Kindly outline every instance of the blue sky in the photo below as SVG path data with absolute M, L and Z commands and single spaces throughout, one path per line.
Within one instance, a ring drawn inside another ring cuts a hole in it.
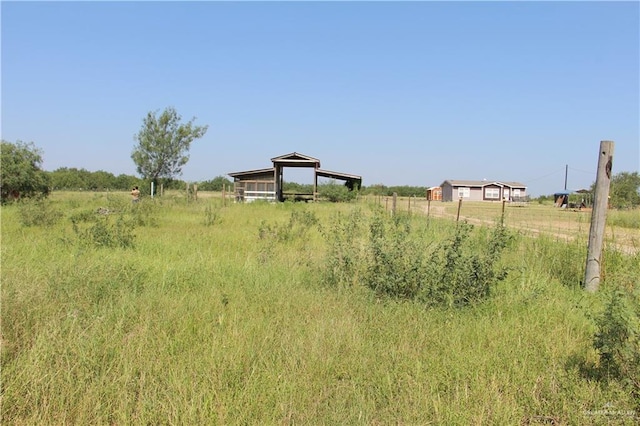
M 230 172 L 269 167 L 271 158 L 295 151 L 321 159 L 323 169 L 362 175 L 365 184 L 434 186 L 446 179 L 482 179 L 524 182 L 535 196 L 564 188 L 565 166 L 569 165 L 568 188 L 586 188 L 594 181 L 600 140 L 615 140 L 614 172 L 640 170 L 640 5 L 636 2 L 83 2 L 1 2 L 2 64 L 2 139 L 32 141 L 44 151 L 44 168 L 73 167 L 135 175 L 135 167 L 130 156 L 145 113 L 174 106 L 185 121 L 197 116 L 195 123 L 210 125 L 206 136 L 192 144 L 191 157 L 180 178 L 189 181 L 207 180 Z M 311 183 L 311 171 L 285 170 L 285 180 Z

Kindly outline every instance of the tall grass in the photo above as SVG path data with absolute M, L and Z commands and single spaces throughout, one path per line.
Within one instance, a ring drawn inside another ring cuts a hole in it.
M 320 228 L 328 230 L 338 210 L 347 217 L 355 206 L 326 204 L 252 204 L 223 206 L 218 198 L 187 202 L 181 199 L 144 200 L 150 211 L 134 226 L 134 247 L 69 244 L 75 236 L 71 219 L 106 206 L 127 221 L 135 217 L 126 194 L 53 194 L 51 206 L 65 215 L 51 226 L 22 226 L 16 206 L 2 206 L 2 424 L 534 424 L 552 420 L 562 424 L 635 423 L 640 409 L 623 381 L 603 382 L 584 374 L 584 365 L 599 363 L 592 341 L 597 328 L 588 313 L 605 306 L 599 296 L 586 295 L 577 285 L 582 259 L 559 241 L 520 237 L 503 259 L 511 271 L 486 301 L 459 309 L 429 308 L 423 303 L 380 296 L 356 280 L 338 287 L 326 285 L 327 245 Z M 619 285 L 635 285 L 629 281 L 638 271 L 638 258 L 617 253 L 607 254 L 604 290 Z M 449 235 L 451 221 L 433 218 L 429 224 L 427 238 Z M 425 217 L 412 217 L 418 227 Z M 610 414 L 596 413 L 608 406 Z M 554 266 L 549 260 L 562 257 Z M 564 265 L 563 276 L 555 272 Z

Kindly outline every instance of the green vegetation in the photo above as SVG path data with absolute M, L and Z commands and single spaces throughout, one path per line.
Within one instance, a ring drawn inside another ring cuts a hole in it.
M 614 208 L 619 209 L 632 209 L 640 206 L 640 174 L 637 172 L 621 172 L 616 174 L 611 178 L 611 182 L 609 198 L 609 205 Z M 595 182 L 591 188 L 592 192 L 595 192 Z
M 42 153 L 33 143 L 25 143 L 18 140 L 15 144 L 2 140 L 0 146 L 0 203 L 4 204 L 8 202 L 22 198 L 39 197 L 46 197 L 49 192 L 49 186 L 48 177 L 41 167 L 43 162 Z
M 606 274 L 599 293 L 589 294 L 581 289 L 585 250 L 576 239 L 568 243 L 543 234 L 538 239 L 495 225 L 500 209 L 485 212 L 489 225 L 458 223 L 446 218 L 399 212 L 394 218 L 370 203 L 278 203 L 223 204 L 219 197 L 190 200 L 181 193 L 131 204 L 127 193 L 53 193 L 45 208 L 58 219 L 24 226 L 20 205 L 2 206 L 2 408 L 2 424 L 542 424 L 636 424 L 640 415 L 637 376 L 640 256 L 607 249 L 603 261 Z M 508 226 L 516 214 L 508 210 L 504 220 Z M 536 215 L 557 213 L 550 207 Z M 471 297 L 463 295 L 471 281 Z
M 189 158 L 188 153 L 191 143 L 196 139 L 203 137 L 209 126 L 193 126 L 194 118 L 184 124 L 180 123 L 182 118 L 173 107 L 169 107 L 157 116 L 157 112 L 149 112 L 143 121 L 143 125 L 136 136 L 137 143 L 131 156 L 136 166 L 138 173 L 145 179 L 153 182 L 157 185 L 160 178 L 171 179 L 181 174 L 182 167 L 186 164 Z

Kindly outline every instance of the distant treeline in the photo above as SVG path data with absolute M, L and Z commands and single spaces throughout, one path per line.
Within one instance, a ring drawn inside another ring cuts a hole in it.
M 117 175 L 101 170 L 92 172 L 84 169 L 62 167 L 50 172 L 45 172 L 48 176 L 51 189 L 56 190 L 87 191 L 127 191 L 136 185 L 143 191 L 149 191 L 150 183 L 136 176 L 123 174 Z M 394 192 L 399 196 L 406 197 L 414 196 L 419 197 L 425 197 L 427 188 L 418 186 L 386 186 L 381 183 L 369 186 L 364 186 L 359 190 L 362 195 L 392 196 Z M 218 176 L 210 180 L 197 182 L 188 182 L 191 184 L 196 183 L 200 191 L 221 191 L 225 184 L 228 190 L 234 183 L 224 176 Z M 284 182 L 284 192 L 305 193 L 313 193 L 313 184 L 301 184 L 293 182 Z M 179 179 L 170 180 L 166 179 L 161 182 L 165 190 L 178 189 L 185 189 L 187 182 Z
M 117 175 L 102 170 L 93 172 L 84 169 L 70 168 L 63 167 L 49 172 L 45 172 L 48 177 L 50 188 L 54 190 L 87 191 L 127 191 L 137 185 L 143 192 L 149 192 L 150 184 L 151 183 L 135 176 L 123 174 Z M 198 186 L 198 190 L 211 191 L 221 191 L 224 184 L 233 185 L 230 180 L 222 176 L 218 176 L 211 180 L 199 182 L 195 182 Z M 182 189 L 186 188 L 187 182 L 179 179 L 165 179 L 160 181 L 165 190 L 178 189 Z

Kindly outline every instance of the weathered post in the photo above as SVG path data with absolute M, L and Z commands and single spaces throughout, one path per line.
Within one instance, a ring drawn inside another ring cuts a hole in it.
M 225 207 L 225 203 L 226 199 L 225 192 L 226 184 L 223 184 L 222 189 L 222 206 Z
M 505 207 L 506 203 L 506 199 L 503 199 L 502 203 L 501 220 L 501 226 L 504 226 Z
M 456 222 L 460 221 L 459 220 L 460 213 L 462 202 L 462 197 L 460 197 L 457 211 Z
M 396 214 L 397 200 L 397 193 L 395 192 L 393 193 L 392 204 L 392 215 L 394 215 Z
M 612 173 L 612 164 L 614 148 L 614 141 L 601 141 L 600 146 L 593 207 L 590 227 L 587 258 L 586 261 L 584 285 L 586 291 L 591 292 L 597 291 L 600 283 L 600 274 L 602 249 L 608 203 L 609 192 Z
M 198 186 L 199 185 L 195 184 L 193 185 L 194 199 L 195 200 L 197 201 L 197 198 Z
M 431 200 L 429 197 L 427 200 L 427 216 L 426 214 L 427 222 L 427 227 L 429 223 L 430 209 L 430 204 Z

